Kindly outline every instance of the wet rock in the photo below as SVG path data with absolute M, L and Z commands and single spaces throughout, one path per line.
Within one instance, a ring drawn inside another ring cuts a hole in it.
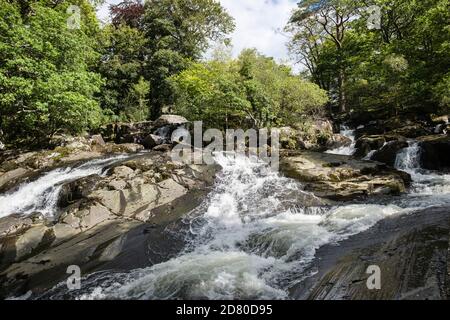
M 450 136 L 446 135 L 431 135 L 429 136 L 421 137 L 417 139 L 420 143 L 421 151 L 421 164 L 422 168 L 432 170 L 450 170 Z
M 101 178 L 96 175 L 92 175 L 64 184 L 61 188 L 58 199 L 58 207 L 63 208 L 67 207 L 77 201 L 85 197 L 91 192 L 95 189 Z
M 24 168 L 19 168 L 0 174 L 0 191 L 8 189 L 14 185 L 23 178 L 28 176 L 30 174 L 31 170 Z
M 146 149 L 151 149 L 159 145 L 163 144 L 164 140 L 165 139 L 161 137 L 153 134 L 149 134 L 142 142 L 142 144 L 145 148 Z
M 448 299 L 449 288 L 446 276 L 450 263 L 448 254 L 450 239 L 450 209 L 435 207 L 409 214 L 397 215 L 384 219 L 368 230 L 353 236 L 346 240 L 340 242 L 338 246 L 334 245 L 326 245 L 318 250 L 314 261 L 308 272 L 314 275 L 295 285 L 291 292 L 293 299 L 337 300 L 389 300 L 398 299 L 413 300 L 418 299 L 423 300 Z M 368 267 L 373 265 L 380 267 L 381 277 L 381 288 L 377 290 L 368 290 L 367 281 L 371 274 L 367 273 Z
M 6 221 L 3 230 L 19 230 L 8 236 L 0 236 L 0 297 L 21 295 L 31 289 L 35 293 L 53 286 L 67 277 L 66 270 L 68 265 L 76 264 L 82 268 L 83 274 L 116 267 L 125 268 L 136 268 L 149 266 L 155 261 L 163 261 L 182 248 L 182 242 L 178 244 L 166 230 L 172 222 L 176 228 L 174 235 L 186 225 L 181 223 L 183 215 L 189 212 L 203 200 L 219 168 L 215 166 L 178 164 L 172 163 L 168 155 L 152 152 L 143 155 L 116 165 L 109 170 L 107 175 L 98 178 L 99 180 L 92 184 L 87 181 L 72 183 L 79 188 L 78 199 L 71 201 L 53 221 L 37 224 L 20 217 Z M 20 260 L 15 259 L 15 247 L 19 240 Z M 169 249 L 162 254 L 151 250 L 164 247 Z M 131 231 L 140 230 L 139 234 Z M 119 186 L 118 182 L 127 184 Z M 112 185 L 118 188 L 111 190 Z
M 386 194 L 397 195 L 406 191 L 406 187 L 410 184 L 411 180 L 409 175 L 397 170 L 388 168 L 380 163 L 360 161 L 347 156 L 302 151 L 282 157 L 280 164 L 280 170 L 287 176 L 298 180 L 304 184 L 306 191 L 309 191 L 320 197 L 341 201 L 352 200 L 369 196 Z
M 398 152 L 402 149 L 408 147 L 408 143 L 406 141 L 400 140 L 395 141 L 395 140 L 389 142 L 385 145 L 379 150 L 374 153 L 371 158 L 371 160 L 381 162 L 393 167 L 395 164 Z
M 340 134 L 335 134 L 328 140 L 326 145 L 327 149 L 335 149 L 343 147 L 347 147 L 351 145 L 352 144 L 352 140 L 351 139 Z
M 382 136 L 378 135 L 374 135 L 376 136 L 364 136 L 358 139 L 356 142 L 355 146 L 356 150 L 354 154 L 355 157 L 362 158 L 366 156 L 370 151 L 380 149 L 386 142 L 386 138 Z

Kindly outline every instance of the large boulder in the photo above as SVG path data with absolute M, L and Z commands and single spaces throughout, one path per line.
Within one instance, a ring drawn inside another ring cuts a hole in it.
M 164 143 L 164 138 L 153 134 L 150 134 L 143 140 L 141 144 L 143 145 L 145 149 L 151 149 L 155 147 Z
M 358 139 L 356 142 L 355 146 L 356 150 L 354 154 L 355 157 L 362 158 L 366 156 L 371 151 L 380 149 L 386 142 L 386 138 L 383 136 L 379 135 L 376 135 L 372 136 L 364 136 Z
M 337 155 L 320 153 L 308 151 L 289 153 L 283 156 L 280 165 L 281 171 L 287 176 L 298 180 L 304 184 L 306 190 L 312 192 L 317 196 L 333 200 L 353 200 L 373 195 L 387 195 L 385 194 L 397 195 L 406 191 L 406 187 L 411 183 L 411 177 L 406 173 L 389 168 L 379 163 L 373 162 L 360 161 L 348 156 Z
M 421 153 L 421 164 L 422 168 L 432 170 L 450 170 L 450 136 L 446 135 L 431 135 L 418 138 L 419 143 L 420 141 Z
M 351 145 L 352 144 L 352 140 L 349 138 L 340 134 L 335 134 L 328 140 L 326 145 L 327 149 L 335 149 L 343 147 L 347 147 Z
M 387 142 L 381 149 L 377 151 L 372 155 L 371 160 L 372 160 L 384 163 L 390 166 L 394 166 L 396 161 L 397 155 L 400 150 L 405 148 L 408 147 L 408 143 L 406 141 L 402 140 L 392 140 L 394 141 Z
M 177 126 L 185 124 L 189 122 L 187 119 L 181 116 L 175 115 L 162 115 L 153 123 L 153 127 L 157 129 L 166 126 Z

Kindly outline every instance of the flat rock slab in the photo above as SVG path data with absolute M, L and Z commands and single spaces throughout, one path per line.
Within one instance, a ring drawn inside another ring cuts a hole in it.
M 397 195 L 406 191 L 406 187 L 410 184 L 411 178 L 408 174 L 388 167 L 378 162 L 356 160 L 352 157 L 348 156 L 328 154 L 309 151 L 302 151 L 300 152 L 292 152 L 282 155 L 282 159 L 280 162 L 280 170 L 288 177 L 296 179 L 304 184 L 305 190 L 313 193 L 317 196 L 329 199 L 343 201 L 356 199 L 372 195 Z

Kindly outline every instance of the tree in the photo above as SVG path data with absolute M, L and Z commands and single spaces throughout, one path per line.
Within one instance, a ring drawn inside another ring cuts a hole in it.
M 345 68 L 344 43 L 345 37 L 351 20 L 358 12 L 358 4 L 356 1 L 338 0 L 331 0 L 327 1 L 319 0 L 303 0 L 298 3 L 299 8 L 293 15 L 290 20 L 290 31 L 298 30 L 294 40 L 298 44 L 302 47 L 300 51 L 301 59 L 305 64 L 314 74 L 317 69 L 318 59 L 318 47 L 324 42 L 329 41 L 335 45 L 337 58 L 336 63 L 338 100 L 340 112 L 347 112 L 347 102 L 345 89 L 346 83 L 346 72 Z M 315 77 L 320 77 L 317 73 Z
M 145 13 L 142 26 L 148 40 L 148 62 L 146 72 L 146 79 L 150 80 L 151 88 L 150 99 L 152 106 L 152 117 L 155 118 L 159 116 L 164 106 L 170 106 L 174 103 L 173 89 L 168 78 L 173 75 L 177 74 L 186 68 L 190 60 L 198 61 L 206 50 L 211 42 L 221 38 L 233 30 L 234 24 L 232 19 L 218 1 L 214 0 L 150 0 L 145 3 Z
M 87 10 L 83 12 L 81 29 L 72 30 L 67 27 L 67 20 L 69 16 L 66 12 L 68 3 L 46 1 L 30 3 L 26 11 L 20 2 L 12 2 L 0 0 L 0 14 L 2 18 L 0 24 L 0 124 L 8 143 L 30 146 L 44 142 L 55 133 L 60 132 L 78 133 L 85 129 L 98 125 L 102 118 L 102 112 L 94 95 L 99 92 L 102 81 L 100 76 L 90 71 L 90 67 L 99 58 L 94 48 L 95 41 L 86 30 L 95 31 L 95 26 L 90 25 L 96 18 L 93 10 L 89 3 L 81 1 L 75 2 Z
M 194 120 L 203 120 L 210 126 L 218 128 L 259 128 L 276 125 L 293 125 L 301 123 L 308 119 L 323 115 L 323 108 L 328 99 L 325 91 L 321 90 L 317 85 L 307 82 L 292 74 L 290 68 L 276 63 L 273 59 L 260 54 L 255 50 L 244 50 L 236 60 L 217 60 L 202 64 L 195 63 L 189 68 L 172 78 L 176 92 L 175 111 Z
M 147 81 L 143 78 L 145 73 L 145 64 L 147 40 L 144 33 L 138 29 L 125 25 L 113 26 L 115 25 L 108 25 L 103 29 L 101 38 L 102 52 L 102 57 L 97 71 L 107 80 L 102 88 L 101 99 L 102 108 L 108 112 L 114 114 L 125 121 L 145 120 L 140 115 L 148 115 L 148 111 L 139 112 L 138 118 L 132 117 L 138 113 L 130 110 L 138 108 L 136 99 L 129 97 L 130 93 L 133 97 L 136 86 L 139 87 L 140 95 L 145 94 L 139 101 L 139 108 L 144 108 L 151 109 L 148 100 L 149 92 L 143 93 L 143 88 L 150 90 L 149 85 L 142 85 Z

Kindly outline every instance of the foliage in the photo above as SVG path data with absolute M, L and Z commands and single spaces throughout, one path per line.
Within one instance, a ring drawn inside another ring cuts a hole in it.
M 388 117 L 394 114 L 418 113 L 425 114 L 448 112 L 448 72 L 450 65 L 450 12 L 448 8 L 448 0 L 385 0 L 353 1 L 353 7 L 349 7 L 349 2 L 344 0 L 328 1 L 318 1 L 307 0 L 300 1 L 298 11 L 293 14 L 288 29 L 293 35 L 290 47 L 291 51 L 298 56 L 308 69 L 312 80 L 328 91 L 333 103 L 340 106 L 340 111 L 351 111 L 366 115 L 371 112 L 373 118 Z M 381 10 L 380 29 L 370 29 L 367 25 L 369 13 L 365 8 L 376 4 Z M 340 29 L 334 18 L 338 8 L 346 8 L 352 11 L 351 19 L 344 21 Z M 332 12 L 327 10 L 320 21 L 320 8 L 332 8 Z M 325 20 L 332 21 L 328 31 L 323 25 Z M 346 110 L 342 108 L 342 97 L 345 97 Z M 335 37 L 344 31 L 341 42 Z M 300 10 L 306 7 L 310 10 Z M 311 18 L 314 11 L 316 16 Z
M 94 49 L 95 40 L 90 35 L 95 32 L 96 18 L 89 3 L 81 1 L 75 2 L 86 9 L 82 17 L 82 29 L 72 30 L 67 27 L 67 4 L 47 5 L 48 1 L 28 3 L 28 7 L 22 7 L 23 3 L 0 0 L 0 57 L 0 125 L 7 142 L 30 146 L 37 143 L 41 143 L 57 132 L 62 131 L 76 133 L 99 124 L 102 119 L 102 114 L 98 103 L 94 98 L 94 94 L 99 92 L 102 81 L 99 75 L 90 71 L 90 67 L 99 57 Z
M 215 61 L 204 64 L 194 64 L 189 68 L 172 78 L 177 94 L 175 111 L 194 120 L 204 120 L 208 126 L 221 128 L 234 127 L 244 127 L 259 128 L 274 125 L 288 125 L 300 122 L 308 117 L 319 116 L 324 113 L 324 106 L 327 101 L 326 93 L 316 85 L 305 81 L 293 75 L 288 67 L 276 63 L 272 58 L 268 58 L 258 53 L 254 50 L 244 50 L 237 60 Z

